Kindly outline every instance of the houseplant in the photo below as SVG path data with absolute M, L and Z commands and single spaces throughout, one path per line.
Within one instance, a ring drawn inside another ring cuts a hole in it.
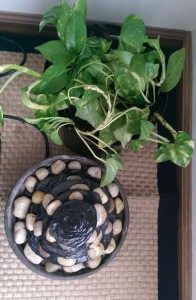
M 71 126 L 93 155 L 97 159 L 105 165 L 105 174 L 100 185 L 106 185 L 113 180 L 117 172 L 122 166 L 120 160 L 120 150 L 113 147 L 116 142 L 120 143 L 123 148 L 127 146 L 134 150 L 139 150 L 146 141 L 157 142 L 160 146 L 154 156 L 155 161 L 160 162 L 169 160 L 182 167 L 186 167 L 192 158 L 194 143 L 191 137 L 186 133 L 181 131 L 177 132 L 164 120 L 159 111 L 154 111 L 153 107 L 159 102 L 159 94 L 167 93 L 174 88 L 180 79 L 183 68 L 185 53 L 185 49 L 181 49 L 170 55 L 167 66 L 165 56 L 160 46 L 159 36 L 156 40 L 148 38 L 145 33 L 145 25 L 142 19 L 134 15 L 129 15 L 122 24 L 119 36 L 110 36 L 108 41 L 101 37 L 87 37 L 86 19 L 87 7 L 86 0 L 78 0 L 72 10 L 65 1 L 52 8 L 44 15 L 40 25 L 40 30 L 48 24 L 53 24 L 57 30 L 57 39 L 48 42 L 36 48 L 52 65 L 41 74 L 29 69 L 16 65 L 4 65 L 0 67 L 0 73 L 13 68 L 18 71 L 0 89 L 1 93 L 11 80 L 21 73 L 25 73 L 36 78 L 35 82 L 22 90 L 21 98 L 23 103 L 32 109 L 34 116 L 25 119 L 30 123 L 37 124 L 41 130 L 46 132 L 57 145 L 63 143 L 59 134 L 60 127 Z M 171 134 L 171 141 L 155 132 L 152 120 L 152 114 L 154 119 L 168 129 Z M 100 158 L 96 153 L 92 145 L 101 150 L 103 154 Z

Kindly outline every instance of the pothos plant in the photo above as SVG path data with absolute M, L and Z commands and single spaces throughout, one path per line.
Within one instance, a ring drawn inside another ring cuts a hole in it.
M 1 89 L 1 93 L 9 82 L 22 73 L 32 76 L 36 79 L 31 85 L 22 89 L 21 94 L 22 103 L 33 110 L 33 115 L 25 120 L 32 124 L 36 124 L 57 144 L 63 143 L 59 134 L 60 127 L 72 126 L 75 132 L 86 145 L 93 156 L 105 165 L 105 173 L 101 183 L 102 187 L 113 180 L 118 170 L 122 168 L 120 160 L 120 151 L 112 146 L 118 141 L 123 149 L 126 145 L 132 150 L 138 150 L 148 141 L 154 142 L 160 145 L 154 155 L 154 161 L 161 162 L 169 160 L 182 167 L 186 167 L 192 158 L 194 143 L 192 139 L 187 133 L 173 129 L 163 118 L 158 111 L 153 113 L 152 107 L 158 102 L 160 93 L 167 93 L 175 87 L 180 79 L 183 68 L 185 56 L 185 49 L 183 48 L 171 54 L 166 65 L 166 58 L 160 46 L 160 38 L 152 39 L 145 34 L 145 25 L 142 19 L 135 15 L 129 15 L 123 22 L 118 36 L 110 36 L 109 40 L 102 37 L 87 37 L 86 17 L 87 11 L 87 5 L 86 0 L 78 0 L 72 9 L 64 0 L 44 14 L 40 26 L 40 30 L 48 24 L 53 24 L 57 31 L 57 38 L 41 45 L 36 48 L 51 65 L 41 74 L 25 67 L 16 65 L 0 65 L 0 73 L 14 68 L 17 72 L 8 79 Z M 152 122 L 152 116 L 171 132 L 171 140 L 154 132 L 154 122 Z M 80 126 L 78 120 L 88 123 L 87 130 Z M 97 155 L 92 145 L 103 151 L 101 156 Z

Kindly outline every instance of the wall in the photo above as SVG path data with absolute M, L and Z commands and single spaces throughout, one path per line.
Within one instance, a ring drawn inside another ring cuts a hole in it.
M 129 12 L 140 15 L 148 26 L 171 28 L 188 30 L 193 31 L 193 83 L 196 82 L 196 8 L 196 4 L 195 0 L 164 0 L 166 1 L 158 0 L 112 0 L 88 0 L 88 19 L 97 20 L 105 20 L 115 22 L 121 22 Z M 52 6 L 57 4 L 59 0 L 52 0 L 48 1 L 44 0 L 0 0 L 0 10 L 5 11 L 32 13 L 38 14 L 42 13 Z M 192 216 L 193 239 L 193 299 L 196 299 L 196 223 L 196 201 L 195 197 L 196 193 L 196 154 L 193 159 L 192 169 L 193 171 L 193 193 L 192 210 L 193 218 Z M 196 119 L 194 116 L 196 116 L 196 85 L 193 84 L 193 135 L 196 142 Z M 72 5 L 75 1 L 68 0 L 67 2 Z
M 131 13 L 140 15 L 148 26 L 175 28 L 189 30 L 196 28 L 196 4 L 195 0 L 121 0 L 88 0 L 88 19 L 104 21 L 107 20 L 114 22 L 121 22 L 126 17 L 128 13 Z M 57 4 L 60 0 L 11 0 L 0 0 L 0 10 L 40 14 L 47 10 L 50 7 Z M 77 0 L 67 0 L 68 3 L 72 5 Z
M 192 184 L 192 247 L 193 257 L 192 255 L 193 261 L 193 282 L 192 287 L 193 285 L 192 291 L 193 289 L 192 300 L 196 299 L 196 196 L 195 198 L 196 192 L 196 183 L 195 185 L 196 177 L 196 153 L 193 158 L 192 169 L 192 179 L 193 177 Z M 196 113 L 196 85 L 194 84 L 196 81 L 196 27 L 193 33 L 192 37 L 193 49 L 193 107 L 192 111 L 193 119 L 192 125 L 193 131 L 193 137 L 196 144 L 196 117 L 195 119 Z

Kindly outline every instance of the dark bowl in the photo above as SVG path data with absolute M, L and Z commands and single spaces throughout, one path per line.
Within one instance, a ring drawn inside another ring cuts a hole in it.
M 89 166 L 99 166 L 103 171 L 103 167 L 96 162 L 92 160 L 83 157 L 73 156 L 69 156 L 61 155 L 63 156 L 58 156 L 47 159 L 38 164 L 35 165 L 25 172 L 16 183 L 13 188 L 8 198 L 5 210 L 4 221 L 5 229 L 8 240 L 11 247 L 14 252 L 24 265 L 34 272 L 42 276 L 52 279 L 65 280 L 69 280 L 82 278 L 88 276 L 97 272 L 108 265 L 116 256 L 120 250 L 126 237 L 128 228 L 129 220 L 129 212 L 127 200 L 124 192 L 122 187 L 116 178 L 114 182 L 118 185 L 120 193 L 119 194 L 124 204 L 123 218 L 122 222 L 123 226 L 122 230 L 118 237 L 115 250 L 110 254 L 106 255 L 102 260 L 100 264 L 96 269 L 92 269 L 86 268 L 76 273 L 64 274 L 60 271 L 56 271 L 56 273 L 48 273 L 42 264 L 36 265 L 30 262 L 26 257 L 23 252 L 24 246 L 16 244 L 14 240 L 13 229 L 15 222 L 15 217 L 13 214 L 13 206 L 15 199 L 23 193 L 24 189 L 24 183 L 27 177 L 35 173 L 36 170 L 41 167 L 48 167 L 54 162 L 59 159 L 68 162 L 74 160 L 81 162 L 81 164 Z

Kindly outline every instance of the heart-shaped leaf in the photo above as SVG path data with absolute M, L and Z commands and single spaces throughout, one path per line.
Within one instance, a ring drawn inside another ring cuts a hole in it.
M 186 167 L 189 163 L 191 161 L 194 149 L 194 142 L 190 136 L 186 133 L 182 131 L 179 131 L 175 139 L 174 143 L 170 144 L 169 143 L 161 146 L 157 152 L 156 151 L 154 159 L 158 162 L 168 160 L 170 160 L 177 165 L 182 167 Z
M 115 157 L 108 158 L 105 162 L 105 171 L 102 177 L 102 179 L 100 185 L 101 187 L 105 186 L 111 182 L 113 181 L 116 176 L 118 170 L 122 168 L 122 164 L 120 162 L 118 155 L 113 156 Z
M 133 15 L 129 15 L 122 24 L 121 31 L 119 38 L 120 41 L 129 46 L 129 49 L 132 50 L 133 53 L 139 53 L 142 47 L 145 35 L 145 25 L 143 21 L 140 17 Z M 126 50 L 128 49 L 124 49 L 122 50 Z

